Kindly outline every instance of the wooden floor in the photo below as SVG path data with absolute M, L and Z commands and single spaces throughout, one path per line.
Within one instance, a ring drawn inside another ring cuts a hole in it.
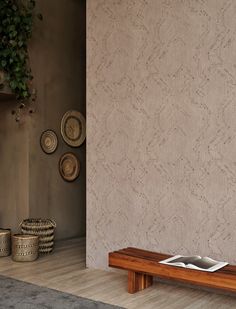
M 53 254 L 41 257 L 37 261 L 30 263 L 17 263 L 12 261 L 10 257 L 4 258 L 0 258 L 0 274 L 28 282 L 66 292 L 76 295 L 128 308 L 143 309 L 147 308 L 170 309 L 216 309 L 220 308 L 225 309 L 232 309 L 236 308 L 236 298 L 234 297 L 216 294 L 203 291 L 156 282 L 153 286 L 143 291 L 133 295 L 127 293 L 126 289 L 127 283 L 127 277 L 125 273 L 108 272 L 97 270 L 85 269 L 85 239 L 74 239 L 57 243 L 56 248 Z

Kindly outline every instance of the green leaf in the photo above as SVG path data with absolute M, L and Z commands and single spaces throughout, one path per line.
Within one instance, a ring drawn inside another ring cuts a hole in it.
M 1 62 L 1 66 L 4 68 L 7 64 L 6 60 L 2 60 Z
M 23 98 L 27 98 L 28 96 L 28 92 L 27 91 L 23 91 L 22 94 Z
M 12 38 L 16 37 L 17 33 L 17 31 L 12 31 L 10 34 Z
M 17 24 L 19 23 L 21 19 L 19 18 L 21 17 L 18 16 L 14 17 L 14 23 Z
M 17 65 L 14 69 L 15 72 L 19 72 L 20 71 L 20 67 Z
M 20 52 L 19 55 L 20 60 L 23 61 L 25 58 L 25 53 L 24 52 Z
M 11 32 L 15 31 L 15 25 L 11 25 L 8 27 L 8 31 Z
M 10 81 L 10 86 L 12 90 L 15 90 L 17 86 L 17 83 L 13 80 L 14 81 Z
M 16 46 L 17 44 L 17 42 L 13 40 L 10 40 L 9 42 L 12 46 Z
M 4 57 L 6 57 L 10 54 L 10 50 L 8 47 L 6 50 L 5 48 L 2 52 L 2 56 Z

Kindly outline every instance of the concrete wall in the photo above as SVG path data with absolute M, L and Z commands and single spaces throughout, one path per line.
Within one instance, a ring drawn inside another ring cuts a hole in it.
M 20 222 L 23 218 L 27 218 L 29 213 L 28 193 L 29 179 L 29 137 L 28 124 L 24 122 L 20 124 L 16 123 L 13 116 L 11 115 L 11 111 L 15 106 L 15 102 L 4 102 L 0 101 L 0 138 L 1 142 L 0 151 L 0 165 L 1 169 L 0 190 L 0 227 L 7 228 L 12 228 L 17 231 Z
M 30 144 L 30 179 L 29 200 L 31 217 L 47 216 L 55 219 L 58 225 L 57 234 L 60 239 L 85 234 L 85 179 L 86 175 L 85 156 L 85 142 L 81 147 L 73 149 L 63 142 L 60 132 L 60 122 L 63 115 L 68 109 L 77 109 L 85 115 L 86 111 L 85 96 L 85 9 L 85 1 L 65 0 L 59 2 L 55 0 L 51 1 L 40 0 L 38 10 L 44 15 L 43 23 L 38 22 L 31 45 L 31 59 L 32 67 L 35 77 L 35 84 L 38 91 L 37 106 L 37 111 L 31 119 Z M 78 180 L 72 183 L 65 182 L 60 176 L 58 170 L 58 162 L 61 155 L 68 151 L 72 151 L 77 154 L 81 162 L 81 172 Z M 39 144 L 39 137 L 42 131 L 49 128 L 55 130 L 59 138 L 59 147 L 55 154 L 48 156 L 41 151 Z
M 133 246 L 169 253 L 206 255 L 236 263 L 235 231 L 236 213 L 236 167 L 235 163 L 236 147 L 236 110 L 235 106 L 236 80 L 235 47 L 236 7 L 235 1 L 210 0 L 206 1 L 186 1 L 140 0 L 136 1 L 96 0 L 87 0 L 87 38 L 88 42 L 87 71 L 87 175 L 87 263 L 89 267 L 106 268 L 108 251 L 128 246 Z
M 53 0 L 49 1 L 43 0 L 37 0 L 37 10 L 43 14 L 43 22 L 36 21 L 33 37 L 30 43 L 30 60 L 34 77 L 34 85 L 38 93 L 37 101 L 35 106 L 36 112 L 30 117 L 24 120 L 23 138 L 19 139 L 20 130 L 16 127 L 13 118 L 9 119 L 10 108 L 3 113 L 12 129 L 7 138 L 11 148 L 17 148 L 22 157 L 12 154 L 18 168 L 22 169 L 23 165 L 26 166 L 25 175 L 27 184 L 22 183 L 15 177 L 7 178 L 8 187 L 5 187 L 5 196 L 9 197 L 13 186 L 16 192 L 22 192 L 27 198 L 28 213 L 20 214 L 17 218 L 10 197 L 7 202 L 7 207 L 1 211 L 5 213 L 5 225 L 16 228 L 19 219 L 27 217 L 49 217 L 55 219 L 57 223 L 57 239 L 67 238 L 85 234 L 85 186 L 86 168 L 85 155 L 86 147 L 85 142 L 80 148 L 72 148 L 66 145 L 60 134 L 60 122 L 63 115 L 67 110 L 74 109 L 86 114 L 85 98 L 85 1 L 64 0 L 60 1 Z M 58 170 L 58 162 L 61 155 L 69 150 L 77 154 L 81 163 L 81 170 L 79 178 L 73 183 L 65 182 L 61 177 Z M 41 150 L 39 140 L 41 133 L 47 129 L 52 129 L 58 134 L 59 146 L 55 154 L 47 155 Z M 12 169 L 9 158 L 2 162 L 4 172 Z M 6 120 L 0 123 L 2 134 L 6 134 Z M 14 219 L 12 222 L 6 219 L 11 215 Z M 6 156 L 10 151 L 10 146 L 5 150 Z M 23 201 L 17 206 L 21 209 Z M 1 201 L 1 208 L 4 208 Z

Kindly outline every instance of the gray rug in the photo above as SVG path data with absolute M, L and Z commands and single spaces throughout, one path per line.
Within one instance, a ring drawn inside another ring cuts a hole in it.
M 122 307 L 114 306 L 100 302 L 98 302 L 58 291 L 42 287 L 2 276 L 0 276 L 0 309 L 9 309 L 7 308 L 15 309 L 88 309 L 117 309 Z

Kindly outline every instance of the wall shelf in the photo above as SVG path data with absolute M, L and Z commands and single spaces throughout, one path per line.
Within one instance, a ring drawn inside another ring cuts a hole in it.
M 0 91 L 0 102 L 6 101 L 13 100 L 15 99 L 15 95 L 13 93 L 4 91 Z
M 13 93 L 12 92 L 10 88 L 4 84 L 4 87 L 0 89 L 0 102 L 14 100 L 15 98 L 15 94 Z
M 15 95 L 12 92 L 8 85 L 6 85 L 5 79 L 3 71 L 0 71 L 0 87 L 1 85 L 0 92 L 0 102 L 5 101 L 13 100 L 15 99 Z

